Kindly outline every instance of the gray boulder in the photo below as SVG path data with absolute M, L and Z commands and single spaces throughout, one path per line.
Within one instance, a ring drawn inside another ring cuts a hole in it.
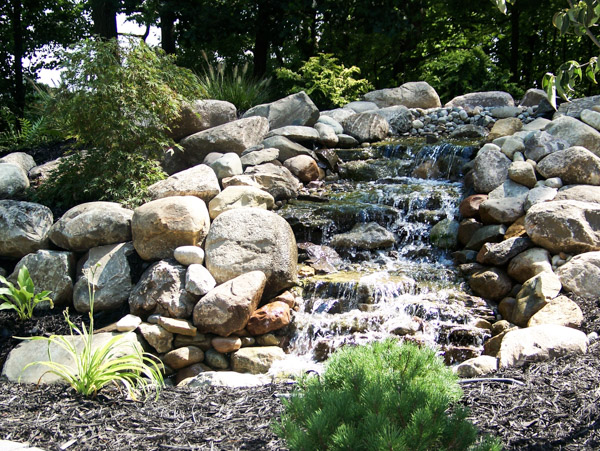
M 527 158 L 537 162 L 551 153 L 568 148 L 569 144 L 564 140 L 556 137 L 545 131 L 536 131 L 529 134 L 523 140 L 525 148 L 524 156 Z
M 595 129 L 600 131 L 600 114 L 598 111 L 590 110 L 586 109 L 581 112 L 581 120 Z
M 319 141 L 323 146 L 330 147 L 334 147 L 338 144 L 339 140 L 335 131 L 334 128 L 329 125 L 323 123 L 317 122 L 314 126 L 315 130 L 319 133 Z
M 357 113 L 353 110 L 348 108 L 336 108 L 338 109 L 321 111 L 320 117 L 329 117 L 341 124 L 343 120 Z
M 511 224 L 525 214 L 525 198 L 521 197 L 505 197 L 503 198 L 490 198 L 481 203 L 479 209 L 479 214 L 484 224 Z
M 406 107 L 402 105 L 396 105 L 398 106 L 384 107 L 373 112 L 379 115 L 388 121 L 390 133 L 395 135 L 399 135 L 410 131 L 412 127 L 412 122 L 414 119 L 412 112 Z
M 552 266 L 550 262 L 550 254 L 546 249 L 540 248 L 532 248 L 524 251 L 515 256 L 510 262 L 507 270 L 509 275 L 520 283 L 522 283 L 542 272 L 552 272 Z
M 600 95 L 595 95 L 597 96 L 586 97 L 575 99 L 569 102 L 565 102 L 560 105 L 557 112 L 554 117 L 563 115 L 573 117 L 579 119 L 582 111 L 587 109 L 591 109 L 599 104 L 600 104 Z
M 12 199 L 21 195 L 29 186 L 29 180 L 26 172 L 18 165 L 10 163 L 0 163 L 0 199 Z
M 560 177 L 565 184 L 577 184 L 600 185 L 600 158 L 585 148 L 577 146 L 552 153 L 541 160 L 537 165 L 538 172 L 545 178 Z
M 527 187 L 508 179 L 498 186 L 493 190 L 488 193 L 488 199 L 520 198 L 525 199 L 530 191 Z
M 197 301 L 198 297 L 189 292 L 185 289 L 187 268 L 171 260 L 162 260 L 151 265 L 143 274 L 129 296 L 129 306 L 132 313 L 146 319 L 149 315 L 156 314 L 167 317 L 184 319 L 190 316 Z
M 268 163 L 272 163 L 278 160 L 280 153 L 279 149 L 275 148 L 266 148 L 264 149 L 258 150 L 247 153 L 242 154 L 241 161 L 243 168 L 250 166 L 256 166 L 262 164 Z
M 156 199 L 173 196 L 194 196 L 198 197 L 207 203 L 220 192 L 219 182 L 215 173 L 209 166 L 201 164 L 177 173 L 167 178 L 152 185 L 147 189 L 152 199 Z
M 222 213 L 226 211 L 238 208 L 247 207 L 262 208 L 268 210 L 273 209 L 275 201 L 273 197 L 267 192 L 255 187 L 247 186 L 227 186 L 220 194 L 210 201 L 208 208 L 211 219 L 214 219 Z
M 396 88 L 378 90 L 370 92 L 363 96 L 366 101 L 374 102 L 378 107 L 382 108 L 399 105 L 405 106 L 408 108 L 422 108 L 424 109 L 441 107 L 441 103 L 437 92 L 426 82 L 420 81 L 418 82 L 408 82 Z
M 534 205 L 538 203 L 554 200 L 557 193 L 557 189 L 546 186 L 539 186 L 530 190 L 527 196 L 525 203 L 525 211 L 527 211 Z
M 319 139 L 319 134 L 317 130 L 312 127 L 300 126 L 287 126 L 274 129 L 272 129 L 266 136 L 267 139 L 275 136 L 281 136 L 286 138 L 294 142 L 307 143 L 311 144 L 317 142 Z
M 564 252 L 569 253 L 580 253 L 600 250 L 600 204 L 575 201 L 551 201 L 533 205 L 528 211 L 525 218 L 525 226 L 527 233 L 534 243 L 545 248 L 554 253 Z
M 588 252 L 574 256 L 570 261 L 558 268 L 556 272 L 562 283 L 565 290 L 573 293 L 579 296 L 590 298 L 597 298 L 600 285 L 600 252 Z
M 514 106 L 514 100 L 509 93 L 500 91 L 490 91 L 486 92 L 480 92 L 470 93 L 456 97 L 444 105 L 444 107 L 461 107 L 468 111 L 473 109 L 478 106 L 491 108 L 493 107 Z
M 287 168 L 270 163 L 247 168 L 244 175 L 251 176 L 254 181 L 264 190 L 271 194 L 275 200 L 289 199 L 298 197 L 299 191 L 301 184 L 299 181 Z
M 546 93 L 543 89 L 532 88 L 528 89 L 519 103 L 519 105 L 524 107 L 537 106 L 543 99 L 547 99 Z
M 553 325 L 542 325 L 523 329 L 510 330 L 503 338 L 498 356 L 500 367 L 522 366 L 527 363 L 547 360 L 561 356 L 587 352 L 588 339 L 585 333 L 568 327 Z
M 194 246 L 202 242 L 208 232 L 210 221 L 209 214 L 204 201 L 196 197 L 190 196 L 173 196 L 152 201 L 137 208 L 134 212 L 131 225 L 134 245 L 137 252 L 143 260 L 155 260 L 173 257 L 174 250 L 179 246 L 188 245 Z
M 131 240 L 131 223 L 133 211 L 122 207 L 119 203 L 107 202 L 89 202 L 74 207 L 69 210 L 52 226 L 49 236 L 54 244 L 64 249 L 77 252 L 84 252 L 93 247 L 129 241 Z
M 0 256 L 7 258 L 19 259 L 28 254 L 38 250 L 48 248 L 49 244 L 49 240 L 48 235 L 53 223 L 53 215 L 50 209 L 42 205 L 29 202 L 24 202 L 12 200 L 0 200 Z
M 13 272 L 9 278 L 11 282 L 16 283 L 17 278 L 19 271 L 23 266 L 27 267 L 35 287 L 36 293 L 46 290 L 51 292 L 49 296 L 56 306 L 63 306 L 71 303 L 73 296 L 73 280 L 75 276 L 75 254 L 70 252 L 46 250 L 39 250 L 23 257 L 16 265 Z M 37 308 L 44 309 L 49 308 L 49 303 L 45 302 L 37 305 Z
M 344 108 L 353 110 L 356 113 L 361 113 L 369 111 L 374 113 L 373 109 L 374 110 L 380 109 L 376 103 L 368 101 L 354 101 L 344 105 Z
M 204 333 L 212 333 L 226 338 L 233 333 L 242 330 L 246 325 L 250 317 L 257 307 L 263 294 L 267 280 L 265 274 L 260 271 L 252 271 L 236 277 L 216 287 L 198 301 L 193 310 L 193 321 L 199 332 Z
M 355 138 L 360 142 L 373 142 L 380 141 L 388 135 L 389 131 L 389 123 L 381 116 L 374 113 L 360 113 L 345 119 L 342 123 L 345 133 Z
M 94 308 L 95 312 L 116 310 L 126 303 L 132 289 L 131 270 L 128 259 L 135 251 L 132 242 L 108 245 L 93 248 L 89 250 L 82 268 L 82 275 L 74 286 L 73 297 L 73 303 L 76 310 L 83 313 L 90 311 L 89 287 L 94 290 Z
M 563 116 L 554 120 L 546 127 L 545 131 L 556 137 L 565 141 L 571 146 L 580 146 L 584 147 L 596 155 L 600 157 L 600 132 L 586 124 L 570 116 Z
M 236 120 L 237 111 L 235 105 L 229 102 L 218 100 L 198 100 L 184 104 L 180 112 L 180 116 L 170 125 L 171 130 L 170 134 L 173 139 L 177 140 L 201 131 L 227 123 Z
M 205 267 L 199 264 L 193 264 L 187 267 L 185 287 L 188 292 L 199 296 L 203 296 L 216 287 L 216 281 Z
M 267 277 L 265 297 L 273 296 L 297 283 L 297 249 L 295 237 L 289 224 L 278 215 L 272 212 L 256 208 L 240 208 L 222 213 L 213 222 L 205 242 L 206 257 L 205 262 L 207 268 L 219 284 L 251 271 L 262 271 Z
M 0 158 L 0 163 L 13 164 L 20 167 L 27 175 L 30 170 L 36 167 L 36 163 L 33 157 L 23 152 L 14 152 L 3 156 L 5 157 Z
M 587 202 L 600 203 L 600 186 L 584 185 L 568 185 L 561 188 L 556 195 L 555 200 L 573 200 Z
M 240 157 L 235 153 L 230 152 L 225 154 L 219 158 L 210 165 L 219 180 L 225 178 L 243 174 L 242 163 Z
M 480 250 L 477 256 L 477 261 L 482 264 L 489 265 L 496 265 L 500 266 L 505 264 L 512 258 L 528 249 L 532 244 L 530 239 L 526 237 L 513 237 L 498 243 L 485 243 Z
M 332 237 L 330 245 L 335 248 L 342 249 L 374 249 L 387 248 L 393 246 L 396 241 L 394 234 L 375 222 L 361 223 L 355 224 L 351 231 L 341 234 L 337 234 Z
M 262 104 L 254 107 L 247 111 L 242 117 L 247 118 L 253 116 L 261 116 L 267 118 L 270 128 L 274 129 L 290 125 L 313 126 L 317 121 L 319 117 L 319 111 L 315 104 L 305 92 L 300 92 L 268 104 Z
M 2 370 L 2 376 L 13 382 L 36 384 L 40 383 L 44 384 L 65 383 L 65 381 L 49 371 L 51 369 L 44 365 L 32 365 L 25 369 L 30 363 L 47 361 L 50 359 L 54 362 L 65 365 L 77 374 L 77 366 L 72 356 L 61 346 L 57 340 L 48 347 L 38 341 L 24 341 L 11 351 Z M 115 357 L 133 353 L 137 349 L 138 353 L 143 351 L 142 345 L 134 332 L 124 334 L 118 333 L 102 333 L 94 334 L 92 353 L 103 348 L 116 337 L 120 337 L 114 350 Z M 61 337 L 74 346 L 76 350 L 80 355 L 84 347 L 84 339 L 78 335 L 68 335 Z
M 234 121 L 193 134 L 183 139 L 180 144 L 183 148 L 183 152 L 181 156 L 189 168 L 202 163 L 205 157 L 212 152 L 219 152 L 223 153 L 232 152 L 240 154 L 247 148 L 260 144 L 265 137 L 269 129 L 269 124 L 266 118 L 260 117 L 250 117 Z
M 504 155 L 499 149 L 484 146 L 478 153 L 474 161 L 473 168 L 473 181 L 475 191 L 479 193 L 488 193 L 503 183 L 508 178 L 508 169 L 511 164 L 511 160 Z
M 312 156 L 313 152 L 300 144 L 294 142 L 283 136 L 273 136 L 264 140 L 263 143 L 265 149 L 274 148 L 279 150 L 278 161 L 283 162 L 290 158 L 300 155 L 307 155 Z
M 334 131 L 337 135 L 343 133 L 343 128 L 340 123 L 340 122 L 324 114 L 321 114 L 316 124 L 321 123 L 330 126 Z M 352 115 L 351 111 L 350 113 L 348 116 Z

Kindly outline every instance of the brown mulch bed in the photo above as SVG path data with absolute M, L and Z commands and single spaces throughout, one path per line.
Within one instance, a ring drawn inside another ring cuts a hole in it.
M 94 400 L 83 398 L 64 386 L 36 386 L 11 383 L 0 379 L 0 439 L 22 442 L 48 450 L 155 450 L 166 449 L 189 450 L 286 450 L 285 443 L 272 432 L 271 424 L 279 415 L 283 407 L 279 395 L 289 392 L 291 386 L 282 384 L 249 389 L 215 388 L 165 388 L 158 399 L 142 402 L 129 401 L 114 389 L 104 391 Z M 548 362 L 533 363 L 521 368 L 504 369 L 488 377 L 514 378 L 525 385 L 513 385 L 495 382 L 480 382 L 464 385 L 465 396 L 462 403 L 471 409 L 470 419 L 484 432 L 500 437 L 507 450 L 581 450 L 600 449 L 600 341 L 592 343 L 586 355 L 567 356 Z M 11 337 L 67 332 L 62 314 L 53 312 L 26 322 L 17 322 L 11 312 L 0 311 L 0 364 L 4 362 L 9 350 L 19 342 Z M 576 299 L 586 318 L 581 330 L 587 333 L 600 331 L 600 301 Z M 77 324 L 82 319 L 74 314 Z

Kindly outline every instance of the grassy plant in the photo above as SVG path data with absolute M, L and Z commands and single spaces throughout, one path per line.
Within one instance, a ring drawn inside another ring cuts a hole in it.
M 50 291 L 43 291 L 36 294 L 34 284 L 27 268 L 24 264 L 19 270 L 17 280 L 18 288 L 4 277 L 0 275 L 0 282 L 6 286 L 0 289 L 0 300 L 4 301 L 0 306 L 0 310 L 4 310 L 11 309 L 16 311 L 21 320 L 31 319 L 35 306 L 42 302 L 49 301 L 51 309 L 53 305 L 52 299 L 49 297 Z
M 199 77 L 200 81 L 200 85 L 204 91 L 204 96 L 209 99 L 221 100 L 233 103 L 239 111 L 243 112 L 256 105 L 267 102 L 270 98 L 270 78 L 256 78 L 249 73 L 249 67 L 247 63 L 240 67 L 236 65 L 229 71 L 224 62 L 217 63 L 216 65 L 211 64 L 206 54 L 203 53 L 206 65 L 204 73 Z
M 50 368 L 48 372 L 57 376 L 66 382 L 79 393 L 92 398 L 104 387 L 110 384 L 123 386 L 132 399 L 136 399 L 140 391 L 147 395 L 152 387 L 156 388 L 157 399 L 161 388 L 164 383 L 161 370 L 152 355 L 141 351 L 139 347 L 130 342 L 131 351 L 125 354 L 121 342 L 125 335 L 116 335 L 104 345 L 94 349 L 94 320 L 93 316 L 94 296 L 93 280 L 94 272 L 90 271 L 92 282 L 88 282 L 90 305 L 90 310 L 89 314 L 90 322 L 88 330 L 82 323 L 81 329 L 70 320 L 68 309 L 63 313 L 71 331 L 70 337 L 79 337 L 83 344 L 83 348 L 80 352 L 72 342 L 63 336 L 53 335 L 49 337 L 30 337 L 26 339 L 46 341 L 48 348 L 49 361 L 29 363 L 24 369 L 32 365 L 40 364 Z M 74 367 L 53 361 L 50 352 L 50 345 L 57 345 L 69 354 L 75 363 Z
M 502 449 L 497 441 L 488 439 L 478 444 L 476 428 L 466 420 L 467 411 L 455 406 L 462 393 L 455 376 L 431 350 L 410 344 L 398 345 L 393 339 L 363 347 L 347 348 L 333 354 L 322 377 L 307 377 L 299 381 L 298 388 L 286 403 L 286 409 L 275 427 L 276 433 L 285 438 L 291 450 L 433 450 Z

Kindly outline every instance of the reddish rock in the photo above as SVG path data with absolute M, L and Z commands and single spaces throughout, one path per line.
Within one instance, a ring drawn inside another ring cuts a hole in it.
M 488 196 L 484 194 L 475 194 L 477 195 L 472 195 L 464 199 L 461 203 L 459 207 L 459 211 L 461 215 L 465 218 L 471 218 L 478 217 L 479 213 L 479 207 L 481 203 L 488 199 Z
M 265 334 L 269 332 L 277 330 L 289 324 L 291 319 L 290 314 L 290 308 L 285 302 L 277 301 L 266 305 L 255 311 L 250 318 L 246 327 L 250 334 L 255 336 Z
M 284 165 L 290 172 L 303 182 L 306 183 L 319 179 L 319 170 L 316 161 L 308 155 L 299 155 L 285 160 Z
M 290 308 L 294 308 L 296 306 L 296 302 L 294 294 L 289 291 L 285 291 L 279 295 L 269 301 L 270 303 L 275 302 L 283 302 L 287 304 Z
M 216 337 L 212 339 L 211 343 L 213 347 L 217 352 L 222 353 L 228 353 L 236 351 L 242 347 L 242 340 L 238 337 L 233 336 L 229 337 Z
M 176 349 L 165 354 L 163 358 L 164 363 L 176 370 L 186 367 L 193 364 L 202 362 L 204 359 L 204 352 L 200 348 L 193 346 L 188 346 Z

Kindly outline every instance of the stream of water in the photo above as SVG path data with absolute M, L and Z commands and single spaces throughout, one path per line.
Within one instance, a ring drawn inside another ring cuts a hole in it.
M 456 219 L 463 191 L 462 170 L 475 148 L 451 143 L 430 145 L 414 141 L 410 143 L 392 143 L 369 148 L 337 151 L 341 160 L 339 180 L 314 192 L 327 201 L 307 200 L 293 200 L 279 212 L 292 226 L 301 249 L 306 249 L 306 255 L 300 257 L 317 269 L 316 274 L 302 279 L 303 303 L 294 320 L 295 331 L 288 346 L 291 354 L 318 361 L 324 360 L 332 351 L 345 344 L 366 342 L 392 335 L 437 347 L 448 363 L 454 363 L 478 354 L 486 335 L 485 330 L 475 327 L 476 319 L 490 316 L 491 312 L 481 299 L 469 295 L 465 283 L 452 263 L 449 253 L 430 244 L 428 236 L 433 225 L 445 218 Z M 376 223 L 393 234 L 394 244 L 380 249 L 370 249 L 364 244 L 338 250 L 338 256 L 328 248 L 338 234 L 351 230 L 358 223 Z

